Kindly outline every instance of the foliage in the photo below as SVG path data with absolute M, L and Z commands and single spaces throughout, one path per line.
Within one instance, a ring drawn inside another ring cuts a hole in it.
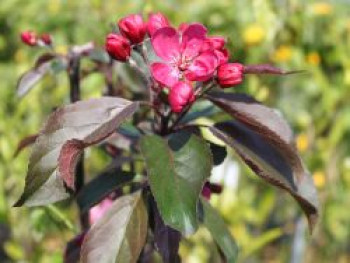
M 0 172 L 0 216 L 6 230 L 10 227 L 12 234 L 3 246 L 7 254 L 15 261 L 26 259 L 32 262 L 60 262 L 62 252 L 60 248 L 73 236 L 75 230 L 68 227 L 76 212 L 74 208 L 69 208 L 65 202 L 59 205 L 59 214 L 45 208 L 29 210 L 9 209 L 19 195 L 29 153 L 23 152 L 13 161 L 12 156 L 20 139 L 30 134 L 35 134 L 52 109 L 52 105 L 60 105 L 68 102 L 66 98 L 68 83 L 61 77 L 44 76 L 41 85 L 29 93 L 27 98 L 19 103 L 14 94 L 14 85 L 16 77 L 28 69 L 31 62 L 38 54 L 19 46 L 18 34 L 24 27 L 52 33 L 64 53 L 64 43 L 83 43 L 91 39 L 100 41 L 109 30 L 107 25 L 128 12 L 162 10 L 170 16 L 173 21 L 196 20 L 207 24 L 212 32 L 232 36 L 231 46 L 237 59 L 247 64 L 270 60 L 288 69 L 307 69 L 307 74 L 284 78 L 246 77 L 246 83 L 238 90 L 250 94 L 259 100 L 281 109 L 298 133 L 297 146 L 304 156 L 320 192 L 322 208 L 322 220 L 306 250 L 305 259 L 320 262 L 347 262 L 350 215 L 344 207 L 348 207 L 350 179 L 349 152 L 346 146 L 349 140 L 348 111 L 347 100 L 349 93 L 349 25 L 346 3 L 331 4 L 327 3 L 294 1 L 277 2 L 273 1 L 253 1 L 249 3 L 238 1 L 217 1 L 204 4 L 200 1 L 131 2 L 91 1 L 87 4 L 76 1 L 50 1 L 48 14 L 41 11 L 45 1 L 22 3 L 19 11 L 17 1 L 4 1 L 0 4 L 1 26 L 6 35 L 1 36 L 1 75 L 3 82 L 2 96 L 1 149 L 2 166 Z M 242 261 L 253 259 L 264 261 L 275 260 L 286 261 L 296 253 L 290 249 L 293 240 L 303 240 L 304 230 L 293 231 L 300 213 L 291 202 L 287 207 L 285 197 L 275 198 L 277 193 L 271 190 L 253 177 L 239 176 L 239 188 L 232 190 L 226 189 L 221 196 L 214 196 L 212 202 L 221 212 L 240 246 Z M 200 230 L 195 238 L 183 243 L 180 250 L 184 258 L 192 259 L 195 254 L 203 261 L 209 261 L 214 252 L 203 251 L 203 245 L 209 247 L 212 241 L 204 230 Z M 82 81 L 82 98 L 98 97 L 101 91 L 95 88 L 104 86 L 104 80 L 96 74 L 91 74 Z M 88 174 L 94 174 L 108 162 L 107 155 L 96 149 L 88 149 L 85 153 L 90 162 L 86 163 Z M 136 80 L 125 75 L 122 82 L 130 85 Z M 64 65 L 55 62 L 54 69 L 59 71 Z M 214 119 L 224 121 L 226 117 L 216 115 Z M 241 173 L 251 174 L 242 167 Z

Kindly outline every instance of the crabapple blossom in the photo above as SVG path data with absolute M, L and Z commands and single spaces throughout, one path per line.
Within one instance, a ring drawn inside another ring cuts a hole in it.
M 101 218 L 108 210 L 113 203 L 113 200 L 107 198 L 103 200 L 98 204 L 90 209 L 89 216 L 90 225 L 91 224 L 93 224 Z
M 131 52 L 131 48 L 129 40 L 122 36 L 114 33 L 111 33 L 107 36 L 105 46 L 106 50 L 113 59 L 125 62 L 130 56 Z
M 46 45 L 51 45 L 52 43 L 52 39 L 50 34 L 45 33 L 40 36 L 40 40 Z
M 162 13 L 158 12 L 157 13 L 153 13 L 149 15 L 149 19 L 147 23 L 147 31 L 150 36 L 151 36 L 159 29 L 165 27 L 170 26 L 170 24 L 168 20 Z
M 195 23 L 188 26 L 181 35 L 176 29 L 169 27 L 164 27 L 157 30 L 152 36 L 151 40 L 154 51 L 164 62 L 156 62 L 151 65 L 151 71 L 152 75 L 157 82 L 164 86 L 171 87 L 177 83 L 180 80 L 186 79 L 190 81 L 206 81 L 212 78 L 218 65 L 218 59 L 213 50 L 201 52 L 201 49 L 206 39 L 207 29 L 201 24 Z
M 179 81 L 172 87 L 169 93 L 168 100 L 170 105 L 173 112 L 177 113 L 181 112 L 184 107 L 189 103 L 193 102 L 195 98 L 193 89 L 190 83 L 188 82 Z
M 21 33 L 21 38 L 22 42 L 30 46 L 34 46 L 37 45 L 37 40 L 38 40 L 35 32 L 31 31 L 25 31 Z
M 220 86 L 224 88 L 234 86 L 239 84 L 242 83 L 243 79 L 243 71 L 244 67 L 242 64 L 238 63 L 227 63 L 222 65 L 221 64 L 218 68 L 217 73 L 218 82 Z
M 129 39 L 132 44 L 137 44 L 141 43 L 144 39 L 146 32 L 146 25 L 143 20 L 142 16 L 138 14 L 131 14 L 119 20 L 118 25 L 121 34 L 128 39 Z

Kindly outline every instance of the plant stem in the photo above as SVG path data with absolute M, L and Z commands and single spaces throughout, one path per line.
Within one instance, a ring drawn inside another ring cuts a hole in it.
M 80 57 L 73 54 L 70 60 L 69 70 L 70 94 L 70 101 L 73 103 L 79 101 L 81 97 L 80 86 Z M 84 153 L 82 153 L 80 159 L 77 164 L 76 168 L 75 187 L 77 194 L 81 190 L 84 184 L 85 177 L 84 172 Z M 80 210 L 80 222 L 82 230 L 85 230 L 89 228 L 88 214 L 82 214 Z

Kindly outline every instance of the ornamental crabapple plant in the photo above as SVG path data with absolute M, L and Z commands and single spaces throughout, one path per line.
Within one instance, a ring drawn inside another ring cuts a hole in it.
M 60 54 L 55 51 L 55 43 L 51 35 L 45 33 L 39 37 L 32 31 L 23 32 L 21 37 L 24 44 L 45 50 L 32 69 L 22 75 L 18 83 L 18 95 L 23 96 L 45 75 L 66 71 L 70 86 L 69 98 L 71 103 L 54 109 L 39 133 L 24 138 L 19 144 L 17 153 L 27 146 L 33 145 L 24 190 L 15 206 L 41 206 L 67 199 L 77 203 L 80 214 L 81 233 L 68 243 L 64 255 L 65 262 L 114 262 L 152 262 L 153 254 L 158 253 L 164 262 L 181 262 L 178 252 L 180 241 L 195 233 L 201 225 L 209 230 L 218 249 L 221 259 L 226 262 L 236 262 L 238 250 L 234 240 L 217 211 L 209 203 L 210 196 L 221 192 L 223 186 L 210 183 L 211 168 L 221 164 L 227 155 L 226 148 L 232 148 L 240 159 L 260 177 L 267 182 L 290 193 L 300 205 L 307 217 L 311 231 L 317 220 L 318 208 L 316 192 L 311 178 L 296 149 L 292 130 L 280 114 L 246 94 L 237 93 L 234 87 L 241 84 L 248 74 L 267 74 L 282 75 L 294 73 L 284 71 L 267 64 L 247 65 L 232 60 L 226 46 L 226 37 L 210 35 L 207 28 L 199 23 L 184 23 L 175 28 L 162 13 L 152 13 L 146 23 L 141 15 L 133 14 L 120 19 L 115 30 L 107 35 L 104 49 L 92 43 L 71 47 L 67 54 Z M 95 146 L 112 161 L 99 175 L 88 175 L 94 178 L 87 183 L 84 165 L 84 149 Z M 84 100 L 80 97 L 82 79 L 91 74 L 103 74 L 106 88 L 101 91 L 103 97 Z M 226 114 L 226 120 L 210 125 L 199 125 L 196 120 L 200 117 L 212 117 L 218 114 Z M 207 136 L 209 132 L 227 146 L 216 145 L 211 138 Z M 82 68 L 80 62 L 85 59 L 93 62 L 93 66 Z

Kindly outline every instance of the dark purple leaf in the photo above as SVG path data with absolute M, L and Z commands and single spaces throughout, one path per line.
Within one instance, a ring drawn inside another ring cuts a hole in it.
M 178 231 L 166 225 L 163 220 L 160 214 L 156 204 L 153 198 L 152 199 L 151 204 L 153 216 L 154 224 L 154 231 L 153 229 L 154 236 L 154 240 L 156 249 L 161 256 L 164 262 L 181 262 L 178 252 L 181 238 L 181 233 Z
M 74 56 L 85 56 L 91 54 L 89 53 L 95 49 L 95 44 L 93 42 L 89 42 L 82 45 L 77 45 L 73 46 L 71 52 L 72 52 Z
M 35 66 L 34 68 L 36 69 L 40 67 L 42 65 L 54 59 L 55 57 L 56 59 L 56 55 L 52 53 L 46 53 L 42 55 L 36 60 Z
M 66 248 L 64 254 L 64 259 L 63 263 L 78 263 L 79 261 L 80 256 L 81 246 L 85 237 L 86 233 L 85 232 L 76 236 L 71 240 L 67 243 Z
M 291 71 L 285 71 L 279 68 L 273 66 L 269 64 L 260 64 L 256 65 L 248 65 L 244 66 L 244 74 L 264 74 L 283 75 L 294 74 L 303 72 L 303 70 Z
M 81 154 L 83 151 L 85 146 L 83 141 L 75 139 L 71 139 L 73 140 L 68 140 L 62 147 L 59 155 L 58 162 L 58 169 L 60 176 L 65 183 L 67 187 L 68 187 L 73 190 L 75 190 L 75 169 L 78 162 Z
M 77 202 L 79 206 L 82 213 L 88 212 L 88 209 L 92 207 L 101 201 L 113 191 L 127 183 L 131 182 L 135 175 L 130 172 L 122 171 L 121 172 L 120 165 L 126 161 L 124 160 L 118 165 L 113 164 L 99 175 L 84 186 L 79 192 L 77 196 Z
M 209 128 L 214 135 L 236 150 L 238 154 L 249 167 L 258 175 L 271 184 L 286 190 L 297 200 L 308 217 L 310 229 L 311 231 L 317 220 L 318 216 L 318 203 L 316 191 L 312 180 L 302 161 L 296 151 L 294 151 L 294 157 L 292 160 L 282 153 L 286 145 L 277 144 L 267 140 L 262 135 L 250 128 L 238 122 L 231 121 L 219 123 L 214 126 Z
M 146 239 L 148 223 L 147 209 L 142 198 L 141 191 L 133 194 L 121 197 L 115 200 L 107 212 L 93 225 L 86 235 L 81 250 L 81 263 L 111 262 L 116 263 L 126 263 L 124 262 L 136 263 L 144 246 Z
M 53 113 L 49 117 L 34 145 L 30 159 L 24 192 L 20 199 L 15 206 L 20 206 L 24 204 L 28 206 L 42 205 L 58 201 L 69 197 L 58 169 L 60 152 L 63 146 L 68 140 L 80 140 L 84 146 L 88 146 L 100 142 L 114 132 L 121 122 L 132 115 L 138 109 L 138 102 L 134 103 L 120 98 L 110 97 L 102 97 L 102 98 L 76 102 L 58 109 Z M 74 162 L 68 166 L 73 170 Z M 66 160 L 62 156 L 60 160 Z M 72 161 L 75 158 L 67 158 Z
M 40 63 L 41 56 L 35 66 L 35 67 L 24 73 L 20 78 L 17 84 L 17 96 L 22 97 L 30 91 L 38 81 L 40 81 L 49 71 L 51 67 L 51 59 L 47 60 L 43 59 L 42 63 L 41 61 Z
M 301 171 L 303 171 L 300 158 L 295 147 L 294 135 L 289 125 L 277 111 L 265 106 L 248 95 L 240 94 L 217 92 L 213 92 L 208 95 L 209 100 L 236 119 L 243 123 L 262 136 L 271 143 L 280 147 L 276 148 L 296 167 Z M 303 173 L 301 172 L 295 175 L 297 176 Z M 297 179 L 301 181 L 301 178 Z
M 38 136 L 38 134 L 32 134 L 34 135 L 30 135 L 24 138 L 19 142 L 16 150 L 14 154 L 14 157 L 17 157 L 20 152 L 27 147 L 33 144 L 36 140 Z

